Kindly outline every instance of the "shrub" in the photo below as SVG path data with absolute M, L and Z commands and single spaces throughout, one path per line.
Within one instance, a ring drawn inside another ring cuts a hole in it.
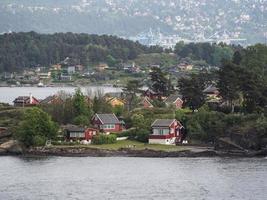
M 90 121 L 88 116 L 82 115 L 80 115 L 74 118 L 74 124 L 77 125 L 83 125 L 84 126 L 89 125 Z
M 57 134 L 58 126 L 52 121 L 50 116 L 39 108 L 31 108 L 26 110 L 23 116 L 23 120 L 22 120 L 17 128 L 16 132 L 15 137 L 25 145 L 29 147 L 29 146 L 40 145 L 44 144 L 43 140 L 51 139 L 55 138 Z
M 148 141 L 149 136 L 150 132 L 149 130 L 145 129 L 139 129 L 141 130 L 137 130 L 136 135 L 136 140 L 142 142 L 147 143 Z
M 116 143 L 117 136 L 113 134 L 108 135 L 100 134 L 95 136 L 94 136 L 92 140 L 92 143 L 97 145 L 106 144 L 111 144 Z

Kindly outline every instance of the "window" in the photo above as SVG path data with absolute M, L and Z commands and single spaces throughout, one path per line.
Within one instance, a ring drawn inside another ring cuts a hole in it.
M 104 127 L 104 129 L 115 129 L 115 125 L 113 124 L 106 124 L 102 127 Z
M 154 135 L 168 135 L 169 133 L 169 129 L 154 129 L 153 132 Z

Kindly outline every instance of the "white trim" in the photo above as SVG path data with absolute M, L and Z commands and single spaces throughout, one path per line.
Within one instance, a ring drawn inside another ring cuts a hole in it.
M 97 113 L 95 114 L 98 119 L 99 119 L 102 124 L 104 124 L 102 120 L 100 118 Z

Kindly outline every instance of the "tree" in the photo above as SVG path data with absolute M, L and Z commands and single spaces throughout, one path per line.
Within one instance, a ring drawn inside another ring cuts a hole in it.
M 19 125 L 16 132 L 15 137 L 25 145 L 28 147 L 30 146 L 39 145 L 44 145 L 46 140 L 55 138 L 56 137 L 58 128 L 56 124 L 51 120 L 51 116 L 50 116 L 39 108 L 31 108 L 26 110 L 24 114 L 23 119 Z
M 152 84 L 151 86 L 152 90 L 158 94 L 159 94 L 160 98 L 163 96 L 169 96 L 171 94 L 172 90 L 172 86 L 169 81 L 165 76 L 165 75 L 161 70 L 161 69 L 157 67 L 153 67 L 152 70 L 152 72 L 150 72 L 150 77 Z
M 138 80 L 130 80 L 129 82 L 128 80 L 126 87 L 122 89 L 124 90 L 123 91 L 125 92 L 127 100 L 128 106 L 127 104 L 128 110 L 128 111 L 132 110 L 132 109 L 134 105 L 135 99 L 137 98 L 137 94 L 141 92 L 140 88 L 142 87 L 142 83 Z
M 193 74 L 189 77 L 182 77 L 182 78 L 178 80 L 178 86 L 179 90 L 182 95 L 186 105 L 187 106 L 193 110 L 193 111 L 199 108 L 203 105 L 205 101 L 205 97 L 203 93 L 204 87 L 205 89 L 205 84 L 201 81 L 200 77 L 194 74 Z
M 85 97 L 81 91 L 81 90 L 79 87 L 78 90 L 77 88 L 73 97 L 73 106 L 75 110 L 76 116 L 83 115 L 90 117 L 91 113 L 92 114 L 89 106 L 87 102 Z
M 241 51 L 235 51 L 235 53 L 234 53 L 232 62 L 237 65 L 240 65 L 242 60 L 242 56 L 240 52 Z
M 137 128 L 136 129 L 136 130 L 141 129 L 143 129 L 144 128 L 145 120 L 144 116 L 141 114 L 134 114 L 131 118 L 133 127 Z
M 223 98 L 225 100 L 229 103 L 227 104 L 230 105 L 232 109 L 232 113 L 234 110 L 234 101 L 239 99 L 240 95 L 240 89 L 241 81 L 240 77 L 243 72 L 244 72 L 242 68 L 241 67 L 230 62 L 228 62 L 223 64 L 218 73 L 218 81 L 217 86 L 220 92 L 220 94 Z

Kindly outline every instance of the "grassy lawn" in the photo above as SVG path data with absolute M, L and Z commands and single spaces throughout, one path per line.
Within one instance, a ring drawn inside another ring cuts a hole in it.
M 148 149 L 162 151 L 168 151 L 166 152 L 175 151 L 179 151 L 186 150 L 186 147 L 171 145 L 150 144 L 143 143 L 136 141 L 129 140 L 125 140 L 123 141 L 117 141 L 117 143 L 113 144 L 94 145 L 84 145 L 66 146 L 58 146 L 61 147 L 80 147 L 93 148 L 109 150 L 117 150 L 122 148 L 126 148 L 140 150 Z

